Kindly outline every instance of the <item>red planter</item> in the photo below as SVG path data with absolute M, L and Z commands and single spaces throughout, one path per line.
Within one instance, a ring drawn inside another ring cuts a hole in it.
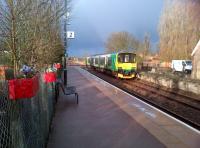
M 61 68 L 61 64 L 60 63 L 56 63 L 54 67 L 57 69 L 60 69 Z
M 57 76 L 56 78 L 56 73 L 54 72 L 46 72 L 45 74 L 44 72 L 43 78 L 45 83 L 49 83 L 56 82 Z
M 9 87 L 9 98 L 12 100 L 22 99 L 26 98 L 30 98 L 34 97 L 37 93 L 39 89 L 39 77 L 37 76 L 32 77 L 34 78 L 26 78 L 10 80 L 8 81 Z

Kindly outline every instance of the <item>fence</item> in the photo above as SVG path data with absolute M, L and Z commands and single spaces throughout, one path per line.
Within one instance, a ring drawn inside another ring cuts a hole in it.
M 156 64 L 150 63 L 144 62 L 146 63 L 138 63 L 137 67 L 138 65 L 137 69 L 139 72 L 143 72 L 152 71 L 152 69 L 155 69 L 156 71 L 163 72 L 167 72 L 171 71 L 170 64 L 165 62 L 165 63 Z
M 49 83 L 47 84 L 42 82 L 40 77 L 40 88 L 36 96 L 30 99 L 26 99 L 14 101 L 8 100 L 8 85 L 6 81 L 0 79 L 0 137 L 0 148 L 44 148 L 46 144 L 48 137 L 51 122 L 54 111 L 54 106 L 56 102 L 55 89 L 55 83 Z

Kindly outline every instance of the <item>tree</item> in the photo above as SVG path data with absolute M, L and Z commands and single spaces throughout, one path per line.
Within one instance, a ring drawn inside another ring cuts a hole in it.
M 151 44 L 150 35 L 146 33 L 144 37 L 144 39 L 142 43 L 141 42 L 140 47 L 137 53 L 140 55 L 143 60 L 149 55 L 151 51 L 150 52 L 151 46 Z
M 19 71 L 19 67 L 24 63 L 37 67 L 38 69 L 44 66 L 44 64 L 51 64 L 60 60 L 64 53 L 64 47 L 62 38 L 61 33 L 61 18 L 67 11 L 64 6 L 64 2 L 61 0 L 19 0 L 21 1 L 13 0 L 2 0 L 0 3 L 0 43 L 2 52 L 6 51 L 12 56 L 11 60 L 13 64 L 15 74 Z
M 129 50 L 136 51 L 138 49 L 139 45 L 139 41 L 137 39 L 127 32 L 114 32 L 116 33 L 112 33 L 109 37 L 106 43 L 106 48 L 107 52 L 117 52 L 123 50 Z
M 165 0 L 165 5 L 160 19 L 159 28 L 159 33 L 160 39 L 159 46 L 160 50 L 159 53 L 161 58 L 166 61 L 170 61 L 173 59 L 191 59 L 191 54 L 192 50 L 195 46 L 200 37 L 200 1 L 198 0 Z

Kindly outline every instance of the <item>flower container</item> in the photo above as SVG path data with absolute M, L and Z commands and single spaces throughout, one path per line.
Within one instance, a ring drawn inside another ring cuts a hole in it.
M 53 66 L 57 69 L 61 69 L 61 64 L 59 63 L 57 63 Z
M 8 81 L 9 93 L 9 98 L 12 100 L 22 99 L 26 98 L 30 98 L 34 97 L 37 93 L 39 89 L 39 78 L 37 75 L 31 78 L 27 78 L 17 79 L 10 80 Z
M 56 78 L 56 73 L 54 72 L 47 72 L 43 74 L 43 79 L 45 83 L 49 83 L 56 82 L 57 76 Z

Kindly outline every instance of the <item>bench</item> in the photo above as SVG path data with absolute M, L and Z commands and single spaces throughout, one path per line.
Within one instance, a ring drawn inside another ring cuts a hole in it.
M 76 90 L 76 87 L 75 86 L 65 87 L 63 81 L 60 79 L 58 79 L 56 83 L 56 90 L 59 91 L 59 87 L 61 87 L 62 91 L 63 91 L 64 95 L 75 95 L 76 101 L 78 105 L 79 102 L 79 98 L 78 94 Z

